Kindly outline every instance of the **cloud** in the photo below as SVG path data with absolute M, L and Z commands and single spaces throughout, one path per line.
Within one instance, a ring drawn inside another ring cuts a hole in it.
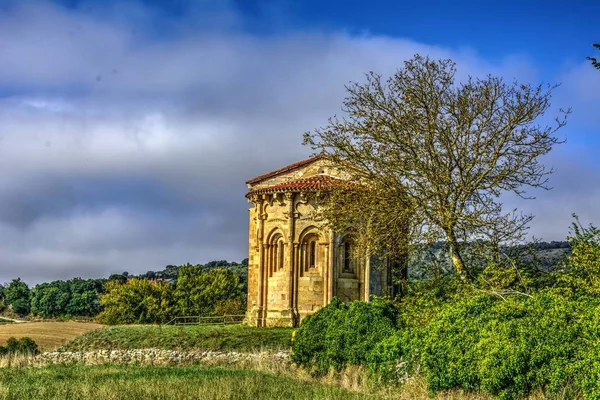
M 291 30 L 275 35 L 257 35 L 243 31 L 244 17 L 231 6 L 192 7 L 187 18 L 162 17 L 156 10 L 137 4 L 124 8 L 113 6 L 100 10 L 68 9 L 48 3 L 26 2 L 0 12 L 0 136 L 0 190 L 1 282 L 20 275 L 30 283 L 59 278 L 102 276 L 125 270 L 138 273 L 184 262 L 204 262 L 214 259 L 242 260 L 247 254 L 247 210 L 245 180 L 310 155 L 310 149 L 301 146 L 301 134 L 325 123 L 328 117 L 339 112 L 346 82 L 360 80 L 369 69 L 389 76 L 415 53 L 452 58 L 458 63 L 460 77 L 489 74 L 536 82 L 539 72 L 534 62 L 523 54 L 508 54 L 498 62 L 488 62 L 471 49 L 450 49 L 400 38 L 351 34 L 341 31 Z M 538 217 L 531 231 L 550 240 L 564 238 L 569 218 L 553 223 L 558 201 L 571 212 L 589 213 L 589 219 L 600 219 L 599 213 L 583 201 L 597 195 L 585 181 L 598 178 L 597 163 L 585 164 L 560 147 L 554 159 L 562 173 L 553 182 L 556 189 L 534 203 Z M 570 84 L 561 101 L 588 98 L 590 108 L 600 101 L 584 82 Z M 594 111 L 585 111 L 577 125 L 591 131 Z M 568 71 L 565 81 L 579 82 L 581 76 L 578 69 Z M 168 34 L 158 35 L 151 27 L 159 21 Z

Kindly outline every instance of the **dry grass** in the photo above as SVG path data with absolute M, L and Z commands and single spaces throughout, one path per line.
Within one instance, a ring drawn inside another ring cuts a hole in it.
M 0 325 L 0 345 L 5 344 L 6 340 L 11 337 L 19 338 L 27 336 L 34 340 L 38 345 L 41 351 L 51 351 L 57 348 L 76 337 L 84 333 L 92 331 L 103 327 L 103 325 L 94 323 L 82 322 L 66 321 L 64 322 L 37 322 L 14 324 L 4 324 Z
M 254 352 L 266 356 L 234 362 L 215 361 L 211 362 L 203 362 L 197 365 L 157 366 L 147 359 L 149 365 L 122 365 L 106 364 L 102 365 L 46 366 L 31 355 L 17 355 L 0 357 L 0 399 L 3 399 L 2 373 L 8 376 L 12 374 L 20 378 L 28 376 L 36 379 L 59 371 L 59 377 L 64 378 L 65 371 L 79 370 L 77 380 L 83 382 L 93 381 L 95 375 L 101 375 L 114 370 L 121 373 L 134 374 L 155 369 L 161 369 L 175 376 L 191 369 L 201 371 L 208 373 L 231 374 L 243 374 L 248 375 L 243 382 L 236 378 L 235 390 L 231 391 L 232 383 L 206 382 L 215 387 L 208 389 L 195 387 L 195 379 L 179 381 L 170 388 L 164 387 L 164 381 L 160 379 L 145 380 L 143 385 L 145 392 L 144 397 L 151 398 L 150 393 L 157 398 L 194 398 L 201 393 L 206 398 L 224 399 L 253 397 L 244 397 L 254 386 L 266 384 L 262 380 L 269 377 L 278 377 L 278 381 L 267 383 L 277 387 L 273 394 L 263 398 L 297 398 L 287 393 L 285 397 L 281 397 L 290 385 L 294 387 L 312 387 L 327 391 L 327 398 L 353 399 L 404 400 L 489 400 L 493 398 L 481 393 L 472 393 L 461 390 L 453 390 L 435 394 L 429 393 L 424 378 L 416 375 L 401 386 L 386 385 L 374 381 L 363 367 L 351 366 L 340 372 L 330 372 L 327 376 L 317 377 L 311 376 L 307 371 L 287 362 L 276 362 L 266 353 Z M 534 392 L 524 400 L 573 400 L 582 398 L 581 394 L 566 387 L 561 393 L 548 395 L 539 390 Z M 97 389 L 105 392 L 101 398 L 124 398 L 119 395 L 124 388 L 118 390 L 110 384 L 92 390 L 82 383 L 83 387 L 70 387 L 69 391 L 81 391 L 82 399 Z M 181 390 L 180 385 L 191 386 L 189 396 L 167 395 L 167 392 Z M 27 391 L 41 390 L 48 383 L 32 382 Z M 297 396 L 301 399 L 310 398 L 314 393 Z M 50 390 L 60 392 L 61 387 Z M 336 392 L 336 387 L 344 392 Z
M 494 398 L 483 393 L 469 392 L 457 389 L 434 394 L 428 391 L 425 379 L 418 375 L 411 378 L 402 385 L 398 386 L 377 382 L 363 366 L 350 366 L 339 372 L 330 371 L 326 376 L 314 377 L 305 369 L 296 367 L 293 363 L 274 363 L 268 358 L 257 358 L 243 361 L 232 365 L 213 363 L 213 367 L 232 368 L 240 368 L 274 374 L 280 376 L 285 376 L 294 380 L 301 382 L 339 387 L 351 392 L 366 396 L 371 394 L 375 398 L 389 400 L 490 400 Z M 575 400 L 582 399 L 582 395 L 571 387 L 567 387 L 557 394 L 547 394 L 540 390 L 536 390 L 523 400 Z

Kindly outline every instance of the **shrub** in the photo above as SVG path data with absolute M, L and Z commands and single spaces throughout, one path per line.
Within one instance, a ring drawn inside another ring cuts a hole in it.
M 175 308 L 174 289 L 170 283 L 163 281 L 152 281 L 145 279 L 132 278 L 125 283 L 115 280 L 109 280 L 105 285 L 106 293 L 100 297 L 100 301 L 104 309 L 98 316 L 97 320 L 102 323 L 109 324 L 150 323 L 165 323 L 176 314 Z
M 246 299 L 244 295 L 239 297 L 222 300 L 217 303 L 214 308 L 214 313 L 216 316 L 227 315 L 241 315 L 245 314 L 246 308 Z
M 567 258 L 566 268 L 562 273 L 558 273 L 560 281 L 574 292 L 588 294 L 596 296 L 600 296 L 600 230 L 594 226 L 583 227 L 575 215 L 576 222 L 572 224 L 571 232 L 568 239 L 572 247 L 572 254 Z
M 589 349 L 589 336 L 594 330 L 586 328 L 583 322 L 596 312 L 600 299 L 590 297 L 566 298 L 555 290 L 545 290 L 530 297 L 514 296 L 503 300 L 496 296 L 484 295 L 468 298 L 457 303 L 446 305 L 428 327 L 423 337 L 421 361 L 423 373 L 430 389 L 436 391 L 457 388 L 469 390 L 481 390 L 500 399 L 513 399 L 522 397 L 539 388 L 554 393 L 571 383 L 576 385 L 588 379 L 589 370 L 580 366 L 590 364 L 586 359 L 591 354 L 582 354 L 581 349 Z
M 175 293 L 179 315 L 185 315 L 206 316 L 217 315 L 221 312 L 227 309 L 233 309 L 236 298 L 239 307 L 244 300 L 244 295 L 239 277 L 229 270 L 222 268 L 216 268 L 206 271 L 204 267 L 200 266 L 185 265 L 179 268 L 179 273 L 176 285 Z M 215 307 L 219 307 L 218 311 Z
M 35 341 L 28 337 L 23 337 L 19 339 L 12 337 L 8 338 L 5 346 L 0 346 L 0 355 L 25 354 L 31 354 L 35 355 L 39 353 L 38 346 Z
M 334 298 L 330 304 L 313 314 L 305 318 L 295 336 L 292 347 L 292 360 L 298 364 L 303 365 L 319 374 L 325 373 L 332 368 L 339 370 L 350 364 L 366 364 L 370 353 L 380 341 L 392 335 L 396 331 L 398 320 L 398 310 L 392 302 L 381 299 L 377 299 L 369 303 L 357 302 L 347 305 Z

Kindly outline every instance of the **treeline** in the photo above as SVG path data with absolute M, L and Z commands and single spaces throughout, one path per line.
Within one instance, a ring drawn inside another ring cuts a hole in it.
M 226 260 L 219 260 L 211 261 L 201 266 L 203 270 L 208 271 L 218 268 L 223 268 L 230 271 L 239 277 L 244 290 L 247 290 L 248 263 L 248 259 L 244 259 L 239 263 L 233 262 L 229 262 Z M 136 278 L 144 278 L 152 280 L 157 279 L 167 280 L 173 282 L 177 280 L 180 268 L 192 265 L 190 264 L 186 264 L 181 266 L 167 265 L 162 271 L 149 271 L 144 274 L 137 275 Z M 123 279 L 118 275 L 111 275 L 110 279 Z
M 127 272 L 112 275 L 106 279 L 85 279 L 77 278 L 37 284 L 32 288 L 19 278 L 15 278 L 9 283 L 0 286 L 0 312 L 15 314 L 22 317 L 27 315 L 45 318 L 93 318 L 98 316 L 104 311 L 102 318 L 120 323 L 133 322 L 159 322 L 161 317 L 152 317 L 144 316 L 143 308 L 152 309 L 151 303 L 158 297 L 166 308 L 161 314 L 172 316 L 180 312 L 187 313 L 193 310 L 179 305 L 183 303 L 183 293 L 181 288 L 186 287 L 194 301 L 202 301 L 193 311 L 203 315 L 225 312 L 230 313 L 237 312 L 245 306 L 245 296 L 247 281 L 247 260 L 237 263 L 220 260 L 201 265 L 186 264 L 181 266 L 168 265 L 164 270 L 137 275 L 131 275 Z M 122 310 L 121 314 L 115 312 L 111 307 L 120 299 L 128 298 L 133 297 L 137 303 L 135 310 Z M 158 288 L 162 288 L 167 294 L 163 298 L 157 295 Z M 142 294 L 147 295 L 148 299 L 140 301 Z M 215 300 L 207 299 L 207 292 Z M 189 276 L 196 273 L 195 279 Z M 176 289 L 179 285 L 179 290 L 175 296 Z M 114 315 L 123 315 L 119 319 Z

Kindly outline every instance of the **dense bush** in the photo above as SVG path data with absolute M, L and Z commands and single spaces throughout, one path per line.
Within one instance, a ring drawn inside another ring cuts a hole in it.
M 5 346 L 0 346 L 0 355 L 25 354 L 31 354 L 35 355 L 39 353 L 38 346 L 35 341 L 28 337 L 23 337 L 19 339 L 12 337 L 8 338 Z
M 557 273 L 559 281 L 567 288 L 576 293 L 600 296 L 600 229 L 593 226 L 583 227 L 577 219 L 572 225 L 571 232 L 569 238 L 572 248 L 572 252 L 567 260 L 566 267 L 563 271 Z
M 469 391 L 478 391 L 502 399 L 521 399 L 537 389 L 569 398 L 577 396 L 587 399 L 600 399 L 600 230 L 592 226 L 586 228 L 575 223 L 569 238 L 572 252 L 567 258 L 562 269 L 551 273 L 526 271 L 513 262 L 503 265 L 497 262 L 488 264 L 471 283 L 466 284 L 451 276 L 408 284 L 405 289 L 405 296 L 393 305 L 379 300 L 368 305 L 358 302 L 346 305 L 336 301 L 306 319 L 298 330 L 294 343 L 292 360 L 323 373 L 330 368 L 341 368 L 349 364 L 366 365 L 381 378 L 401 383 L 411 375 L 421 374 L 433 392 L 459 388 Z M 527 262 L 526 257 L 518 262 Z
M 573 299 L 566 298 L 556 291 L 549 290 L 536 293 L 532 297 L 522 296 L 510 297 L 504 300 L 492 295 L 479 295 L 444 307 L 424 332 L 421 350 L 422 371 L 430 389 L 435 391 L 459 387 L 469 390 L 480 390 L 503 399 L 513 399 L 523 396 L 538 388 L 552 392 L 560 390 L 569 384 L 576 384 L 587 372 L 575 367 L 583 363 L 586 356 L 580 350 L 587 349 L 588 337 L 594 332 L 581 323 L 594 314 L 600 304 L 598 299 L 589 297 Z
M 177 310 L 179 315 L 210 316 L 217 315 L 217 311 L 240 313 L 245 307 L 245 293 L 240 282 L 240 278 L 231 271 L 224 268 L 218 268 L 208 269 L 200 265 L 187 265 L 180 267 L 175 289 L 175 296 L 177 300 Z
M 431 391 L 439 391 L 460 388 L 470 391 L 481 391 L 501 399 L 514 399 L 523 397 L 537 389 L 556 393 L 567 387 L 581 391 L 585 398 L 600 399 L 600 299 L 588 296 L 566 298 L 558 289 L 547 289 L 528 296 L 521 295 L 502 298 L 496 295 L 474 292 L 469 296 L 447 300 L 429 321 L 410 318 L 411 311 L 394 311 L 395 306 L 379 300 L 370 304 L 357 302 L 347 305 L 336 301 L 306 319 L 298 330 L 293 343 L 293 360 L 322 374 L 330 368 L 339 369 L 349 364 L 366 365 L 381 378 L 400 382 L 418 371 L 426 380 Z M 425 302 L 433 307 L 431 299 Z
M 176 314 L 174 292 L 171 284 L 164 281 L 152 281 L 145 279 L 132 278 L 125 283 L 115 280 L 109 280 L 105 285 L 106 293 L 99 298 L 104 310 L 98 315 L 97 320 L 102 323 L 108 324 L 155 323 L 165 323 Z
M 347 305 L 334 298 L 331 303 L 314 314 L 306 317 L 296 334 L 292 347 L 293 351 L 292 359 L 298 364 L 303 365 L 317 373 L 326 373 L 331 367 L 338 370 L 349 364 L 362 364 L 366 362 L 370 353 L 377 343 L 393 334 L 397 327 L 398 317 L 398 311 L 392 302 L 381 299 L 368 303 L 362 302 L 357 302 Z

